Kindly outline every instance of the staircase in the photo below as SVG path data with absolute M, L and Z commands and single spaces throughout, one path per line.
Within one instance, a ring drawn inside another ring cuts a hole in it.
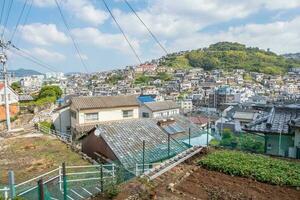
M 190 158 L 195 155 L 199 153 L 204 148 L 200 146 L 195 146 L 186 150 L 174 157 L 168 160 L 167 160 L 156 167 L 153 168 L 146 172 L 143 176 L 149 178 L 147 179 L 152 180 L 160 176 L 166 172 L 170 170 L 179 164 Z

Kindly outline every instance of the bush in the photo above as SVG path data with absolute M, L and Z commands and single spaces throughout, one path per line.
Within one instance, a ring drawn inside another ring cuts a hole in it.
M 208 169 L 213 170 L 219 171 L 233 176 L 240 176 L 245 177 L 252 178 L 258 181 L 263 182 L 269 183 L 277 185 L 300 186 L 300 163 L 294 162 L 272 158 L 266 156 L 260 155 L 228 150 L 223 150 L 221 151 L 216 151 L 207 155 L 197 162 L 202 166 Z
M 120 191 L 118 185 L 113 181 L 108 181 L 110 182 L 106 183 L 104 190 L 105 196 L 110 199 L 112 199 L 118 195 Z

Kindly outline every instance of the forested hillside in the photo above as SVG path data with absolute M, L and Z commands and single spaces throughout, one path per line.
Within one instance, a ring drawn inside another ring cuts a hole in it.
M 219 69 L 225 69 L 229 70 L 236 69 L 244 69 L 248 71 L 259 72 L 270 74 L 282 74 L 288 71 L 289 68 L 300 67 L 300 61 L 293 59 L 289 59 L 269 51 L 262 50 L 258 48 L 248 47 L 242 44 L 236 43 L 225 42 L 221 42 L 208 46 L 210 47 L 206 48 L 195 50 L 181 54 L 174 53 L 167 56 L 165 60 L 160 64 L 176 68 L 202 68 L 206 70 Z

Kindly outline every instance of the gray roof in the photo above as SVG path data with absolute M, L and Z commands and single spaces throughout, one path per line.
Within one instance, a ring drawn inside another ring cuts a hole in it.
M 137 99 L 137 96 L 133 95 L 126 95 L 128 96 L 122 95 L 124 96 L 105 96 L 85 97 L 75 97 L 71 99 L 71 109 L 76 110 L 89 109 L 106 108 L 125 107 L 135 106 L 139 106 L 139 103 Z
M 300 117 L 300 109 L 298 108 L 282 107 L 273 107 L 269 113 L 261 117 L 247 125 L 242 129 L 249 132 L 252 132 L 263 133 L 268 134 L 288 134 L 290 133 L 289 128 L 290 122 Z
M 75 127 L 81 131 L 88 132 L 95 131 L 96 126 L 100 132 L 100 135 L 105 141 L 121 163 L 130 171 L 137 163 L 142 164 L 142 144 L 144 139 L 146 144 L 145 149 L 145 162 L 148 163 L 157 162 L 165 159 L 169 156 L 167 152 L 168 146 L 168 140 L 167 131 L 162 127 L 158 126 L 158 121 L 164 118 L 144 118 L 140 119 L 132 119 L 98 123 Z M 185 130 L 185 133 L 179 137 L 176 137 L 176 140 L 171 137 L 170 147 L 171 149 L 171 155 L 177 154 L 185 150 L 187 146 L 181 142 L 188 138 L 188 129 L 191 128 L 191 137 L 198 136 L 203 133 L 198 126 L 194 124 L 187 118 L 181 115 L 175 115 L 171 117 L 177 122 L 175 124 Z
M 176 102 L 169 100 L 168 101 L 154 102 L 149 102 L 145 103 L 145 106 L 150 109 L 150 110 L 154 112 L 159 111 L 174 109 L 178 109 L 179 107 Z
M 108 145 L 112 150 L 120 162 L 128 169 L 134 167 L 136 163 L 142 163 L 143 140 L 145 142 L 145 163 L 157 162 L 167 158 L 168 138 L 167 134 L 157 125 L 157 119 L 132 119 L 130 120 L 123 120 L 111 122 L 106 122 L 98 125 L 98 129 L 100 132 L 100 136 L 105 140 Z M 170 147 L 172 153 L 178 153 L 183 151 L 186 147 L 182 144 L 171 140 Z

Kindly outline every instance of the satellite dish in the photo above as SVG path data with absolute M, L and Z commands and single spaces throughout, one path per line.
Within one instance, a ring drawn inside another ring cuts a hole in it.
M 95 136 L 99 137 L 101 133 L 99 129 L 97 128 L 94 132 Z

